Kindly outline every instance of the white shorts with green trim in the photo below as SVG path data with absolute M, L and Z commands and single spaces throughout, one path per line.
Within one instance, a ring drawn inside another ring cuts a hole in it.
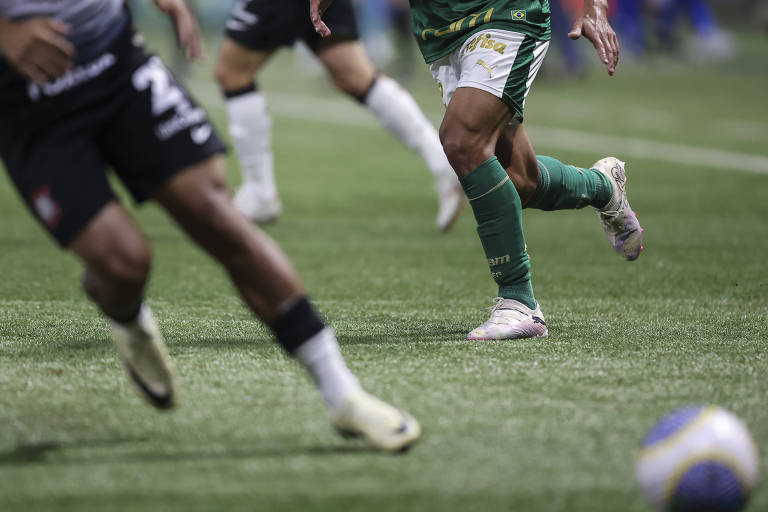
M 540 68 L 549 45 L 549 41 L 540 41 L 519 32 L 494 29 L 482 30 L 470 35 L 459 48 L 450 54 L 430 64 L 430 70 L 439 87 L 444 104 L 448 106 L 457 88 L 468 87 L 484 90 L 499 98 L 507 104 L 517 120 L 522 121 L 525 101 L 534 79 Z

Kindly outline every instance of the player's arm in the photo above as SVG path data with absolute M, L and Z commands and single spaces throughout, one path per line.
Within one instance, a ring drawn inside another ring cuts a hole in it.
M 577 39 L 583 35 L 592 42 L 601 60 L 606 67 L 609 74 L 613 75 L 619 60 L 619 44 L 615 33 L 607 20 L 608 0 L 584 0 L 584 7 L 582 15 L 577 19 L 569 35 L 570 39 Z
M 332 4 L 333 0 L 310 0 L 310 18 L 316 32 L 323 37 L 331 36 L 331 31 L 322 20 L 322 16 L 326 9 Z
M 188 58 L 196 60 L 202 60 L 205 56 L 205 52 L 196 15 L 192 11 L 185 0 L 154 0 L 157 7 L 163 12 L 169 15 L 173 22 L 180 48 L 184 49 Z
M 28 80 L 41 83 L 60 77 L 72 67 L 75 48 L 65 37 L 72 30 L 70 25 L 53 19 L 39 17 L 17 22 L 0 18 L 0 51 L 6 60 Z

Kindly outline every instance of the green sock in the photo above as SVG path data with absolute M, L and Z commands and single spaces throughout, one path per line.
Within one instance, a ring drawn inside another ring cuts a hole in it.
M 517 300 L 533 310 L 537 307 L 531 283 L 530 264 L 523 234 L 521 201 L 516 189 L 496 157 L 491 157 L 468 175 L 459 179 L 472 207 L 477 223 L 477 228 L 494 280 L 499 286 L 499 297 Z
M 537 156 L 539 168 L 539 184 L 536 191 L 525 206 L 548 211 L 568 209 L 578 209 L 589 205 L 598 208 L 605 206 L 610 200 L 613 192 L 612 184 L 602 173 L 593 169 L 585 169 L 563 164 L 558 160 L 545 156 Z

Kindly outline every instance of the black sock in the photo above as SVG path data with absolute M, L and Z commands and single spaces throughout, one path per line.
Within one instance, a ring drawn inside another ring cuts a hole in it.
M 325 327 L 324 323 L 309 301 L 308 297 L 303 297 L 296 302 L 286 311 L 277 318 L 270 326 L 276 336 L 279 343 L 289 354 L 293 354 L 299 346 L 319 332 Z
M 254 81 L 246 86 L 239 89 L 229 90 L 223 90 L 222 92 L 226 99 L 230 99 L 239 96 L 253 92 L 255 92 L 259 90 L 258 86 Z
M 110 310 L 103 309 L 104 314 L 116 322 L 123 324 L 128 324 L 133 322 L 138 318 L 143 302 L 143 298 L 139 298 L 135 304 L 131 304 L 127 306 L 118 308 L 110 308 Z

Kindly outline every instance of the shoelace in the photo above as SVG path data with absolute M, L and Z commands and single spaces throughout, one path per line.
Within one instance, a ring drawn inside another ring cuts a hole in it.
M 507 300 L 502 297 L 496 297 L 492 299 L 494 303 L 488 310 L 492 315 L 498 311 L 502 310 L 509 311 L 514 311 L 519 313 L 525 316 L 531 315 L 518 307 L 509 307 L 501 308 L 505 300 Z

